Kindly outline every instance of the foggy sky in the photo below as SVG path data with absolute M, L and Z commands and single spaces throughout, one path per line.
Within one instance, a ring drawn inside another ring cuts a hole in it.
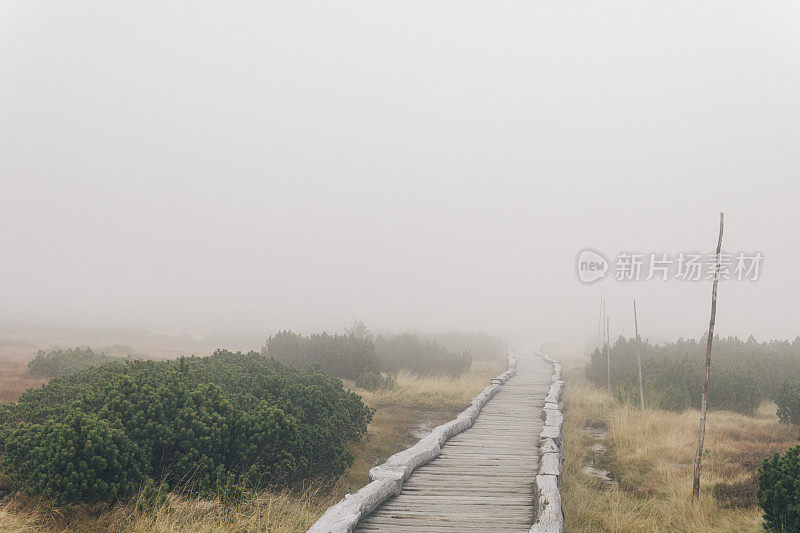
M 343 329 L 357 316 L 374 328 L 483 330 L 517 339 L 551 340 L 595 335 L 600 290 L 607 294 L 613 334 L 632 335 L 631 299 L 637 297 L 643 336 L 699 336 L 708 325 L 710 282 L 579 283 L 574 260 L 580 249 L 591 246 L 612 256 L 623 249 L 650 252 L 709 251 L 715 246 L 719 210 L 726 213 L 725 249 L 762 252 L 765 258 L 761 281 L 721 283 L 717 321 L 718 333 L 792 338 L 800 332 L 798 267 L 800 102 L 800 4 L 793 2 L 487 2 L 460 1 L 350 2 L 137 2 L 4 0 L 0 5 L 0 319 L 174 329 Z

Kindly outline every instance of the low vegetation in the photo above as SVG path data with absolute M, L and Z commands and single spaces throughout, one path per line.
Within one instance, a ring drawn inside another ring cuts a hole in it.
M 565 456 L 563 494 L 567 530 L 578 532 L 612 531 L 617 532 L 653 531 L 658 532 L 746 532 L 762 530 L 763 519 L 758 496 L 758 472 L 764 458 L 783 451 L 797 443 L 798 428 L 779 423 L 774 403 L 765 403 L 749 415 L 719 410 L 709 411 L 700 498 L 697 504 L 691 503 L 692 463 L 697 443 L 698 411 L 693 409 L 677 412 L 648 407 L 644 412 L 632 404 L 620 401 L 582 377 L 578 369 L 567 374 L 565 392 Z M 608 472 L 613 483 L 609 484 L 591 473 L 589 465 Z M 606 437 L 599 441 L 591 435 L 599 433 Z
M 376 336 L 375 341 L 376 351 L 383 370 L 390 373 L 396 373 L 402 370 L 421 376 L 430 375 L 444 375 L 456 377 L 466 372 L 472 364 L 472 357 L 468 349 L 460 353 L 451 351 L 444 347 L 432 341 L 423 339 L 410 333 L 396 335 Z
M 800 448 L 797 443 L 800 409 L 800 340 L 760 342 L 732 337 L 714 340 L 709 395 L 709 406 L 700 503 L 690 504 L 692 458 L 696 445 L 705 341 L 684 340 L 660 345 L 640 345 L 646 410 L 639 411 L 638 373 L 634 340 L 619 338 L 611 349 L 612 396 L 607 393 L 607 356 L 596 350 L 580 376 L 577 370 L 567 386 L 567 475 L 565 482 L 568 524 L 572 522 L 571 530 L 652 531 L 749 531 L 765 529 L 779 532 L 800 531 Z M 610 473 L 605 483 L 587 482 L 587 475 L 581 470 L 588 466 Z M 596 428 L 609 434 L 600 448 L 588 435 Z
M 390 389 L 394 387 L 396 383 L 396 379 L 390 375 L 384 375 L 376 371 L 365 371 L 358 376 L 355 381 L 356 386 L 362 389 L 370 391 L 375 391 L 385 389 Z
M 7 503 L 0 507 L 0 530 L 14 532 L 62 531 L 71 533 L 100 531 L 131 532 L 305 531 L 331 504 L 368 482 L 368 469 L 410 445 L 435 426 L 453 418 L 505 365 L 505 359 L 480 360 L 457 377 L 446 375 L 421 375 L 402 370 L 391 376 L 379 372 L 380 380 L 392 379 L 391 385 L 361 387 L 358 378 L 371 377 L 363 372 L 353 379 L 336 380 L 318 371 L 298 370 L 270 359 L 263 354 L 219 352 L 210 358 L 192 358 L 168 362 L 126 362 L 119 360 L 52 380 L 42 389 L 26 391 L 21 402 L 0 408 L 0 436 L 12 427 L 42 425 L 57 419 L 67 424 L 62 414 L 79 405 L 99 420 L 117 409 L 115 397 L 101 396 L 114 389 L 110 383 L 118 378 L 157 389 L 167 382 L 166 376 L 151 383 L 151 372 L 176 374 L 179 390 L 185 383 L 192 397 L 196 386 L 215 386 L 220 396 L 210 405 L 233 406 L 235 413 L 243 405 L 242 418 L 248 411 L 269 422 L 269 418 L 254 410 L 260 403 L 258 394 L 297 420 L 297 431 L 319 425 L 316 435 L 301 434 L 303 442 L 315 441 L 308 464 L 275 482 L 259 486 L 248 479 L 242 469 L 233 468 L 222 484 L 211 483 L 209 490 L 200 490 L 204 468 L 185 476 L 166 476 L 168 487 L 162 487 L 157 475 L 150 475 L 132 495 L 104 503 L 93 497 L 84 502 L 72 501 L 63 506 L 54 498 L 27 494 L 21 480 L 0 473 L 0 492 L 17 489 Z M 341 452 L 333 462 L 323 451 L 325 446 L 335 447 Z M 349 423 L 346 416 L 332 420 L 327 410 L 354 414 Z M 142 404 L 131 398 L 125 412 L 135 414 Z M 191 409 L 206 409 L 205 392 Z M 293 441 L 279 440 L 278 449 L 292 450 Z M 103 415 L 86 407 L 110 404 Z M 256 442 L 266 442 L 261 434 L 253 435 Z M 183 419 L 178 415 L 175 426 L 180 429 Z M 76 405 L 73 398 L 89 396 Z M 325 405 L 317 406 L 315 398 L 322 398 Z M 264 451 L 270 454 L 277 447 L 269 446 Z M 213 422 L 202 424 L 213 429 Z M 216 461 L 214 453 L 205 455 Z
M 25 392 L 18 402 L 3 407 L 0 417 L 1 467 L 13 489 L 21 489 L 31 495 L 41 495 L 62 504 L 75 501 L 110 501 L 131 496 L 147 484 L 199 494 L 235 495 L 245 489 L 286 485 L 321 477 L 334 481 L 354 460 L 348 446 L 363 436 L 373 413 L 356 394 L 343 389 L 341 382 L 318 372 L 303 372 L 252 351 L 246 354 L 217 351 L 213 356 L 157 362 L 113 362 L 55 379 L 42 388 Z
M 712 357 L 712 372 L 709 387 L 709 408 L 729 410 L 752 415 L 765 400 L 777 403 L 782 420 L 787 423 L 800 417 L 800 371 L 800 337 L 793 342 L 781 341 L 757 342 L 752 336 L 745 342 L 736 337 L 714 338 Z M 676 342 L 656 345 L 645 342 L 641 344 L 641 353 L 645 399 L 646 405 L 676 411 L 699 407 L 704 370 L 705 337 L 698 341 L 681 339 Z M 614 395 L 617 399 L 634 404 L 639 402 L 636 344 L 633 340 L 620 337 L 611 348 L 611 378 Z M 590 381 L 601 388 L 607 385 L 607 356 L 596 349 L 584 373 Z
M 370 339 L 352 334 L 343 335 L 322 333 L 305 336 L 289 331 L 284 331 L 269 337 L 262 351 L 264 354 L 300 369 L 317 368 L 330 375 L 346 379 L 357 379 L 363 372 L 380 372 L 380 362 L 376 354 L 375 345 Z
M 466 347 L 459 351 L 455 351 L 428 338 L 410 333 L 372 336 L 362 322 L 357 322 L 346 335 L 324 333 L 305 336 L 289 331 L 284 331 L 270 337 L 263 348 L 263 353 L 301 369 L 317 368 L 335 377 L 357 381 L 359 387 L 368 390 L 386 389 L 394 386 L 398 374 L 404 372 L 420 376 L 441 376 L 458 377 L 470 370 L 473 358 L 470 346 L 474 346 L 484 360 L 495 360 L 503 350 L 503 343 L 495 338 L 484 335 L 461 334 L 451 333 L 445 337 L 449 342 Z
M 115 359 L 101 352 L 95 352 L 89 347 L 77 347 L 68 349 L 39 350 L 37 354 L 28 364 L 29 373 L 33 376 L 42 376 L 50 378 L 66 376 L 76 371 L 99 366 Z
M 764 460 L 759 476 L 758 500 L 764 512 L 765 525 L 770 531 L 782 532 L 800 531 L 800 446 L 795 446 L 782 455 L 777 453 L 773 457 Z
M 41 501 L 16 498 L 0 508 L 0 530 L 4 533 L 87 533 L 107 532 L 120 533 L 215 533 L 228 532 L 295 533 L 304 532 L 335 499 L 330 490 L 318 483 L 292 489 L 255 491 L 234 502 L 173 493 L 155 501 L 143 493 L 134 497 L 130 503 L 120 503 L 109 507 L 86 505 L 54 508 Z
M 800 425 L 800 381 L 793 379 L 784 381 L 774 398 L 778 406 L 778 416 L 781 422 Z

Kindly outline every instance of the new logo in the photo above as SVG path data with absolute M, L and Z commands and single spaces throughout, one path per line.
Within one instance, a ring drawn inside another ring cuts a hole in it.
M 609 264 L 605 257 L 595 250 L 589 249 L 584 249 L 578 254 L 577 261 L 577 273 L 581 282 L 588 284 L 601 280 L 605 277 L 609 269 Z

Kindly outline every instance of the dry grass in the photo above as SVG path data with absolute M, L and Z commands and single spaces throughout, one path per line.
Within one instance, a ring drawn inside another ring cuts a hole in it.
M 39 387 L 47 382 L 49 378 L 27 377 L 16 375 L 10 375 L 0 370 L 0 403 L 8 403 L 16 401 L 27 389 Z
M 43 529 L 42 525 L 37 524 L 35 517 L 26 513 L 11 512 L 5 508 L 0 508 L 0 531 L 8 533 L 24 533 L 46 531 L 48 529 Z
M 505 369 L 505 361 L 476 362 L 469 372 L 458 378 L 422 377 L 406 374 L 399 375 L 395 389 L 373 393 L 356 388 L 351 382 L 345 384 L 364 397 L 365 403 L 377 409 L 365 439 L 353 447 L 355 462 L 334 486 L 315 484 L 301 490 L 276 492 L 263 491 L 236 505 L 226 506 L 217 501 L 170 496 L 169 503 L 147 513 L 136 512 L 134 504 L 118 505 L 111 509 L 89 508 L 50 510 L 39 502 L 15 500 L 0 510 L 0 531 L 18 533 L 50 531 L 76 533 L 100 531 L 134 533 L 299 532 L 307 530 L 327 507 L 368 482 L 368 470 L 393 454 L 411 445 L 433 427 L 452 418 L 474 398 L 493 376 Z
M 168 500 L 156 508 L 141 512 L 136 510 L 135 505 L 119 505 L 110 509 L 96 508 L 84 508 L 49 510 L 43 505 L 38 506 L 33 502 L 13 502 L 4 509 L 0 509 L 0 531 L 21 533 L 49 531 L 77 533 L 87 533 L 99 531 L 135 533 L 163 532 L 210 533 L 223 531 L 230 532 L 286 532 L 305 531 L 333 500 L 330 493 L 316 485 L 301 491 L 263 492 L 249 497 L 240 504 L 225 506 L 217 500 L 208 500 L 170 495 Z
M 775 406 L 766 404 L 752 417 L 724 411 L 711 412 L 708 416 L 700 500 L 697 504 L 691 504 L 691 466 L 696 446 L 699 412 L 692 410 L 680 413 L 649 409 L 643 412 L 631 406 L 618 404 L 606 393 L 587 383 L 578 370 L 568 373 L 565 391 L 565 469 L 563 493 L 567 530 L 576 532 L 705 531 L 733 532 L 761 530 L 761 512 L 755 502 L 756 472 L 762 458 L 797 444 L 797 429 L 780 424 L 775 414 Z M 600 461 L 619 484 L 619 488 L 609 488 L 581 471 L 592 453 L 589 448 L 594 441 L 580 430 L 588 426 L 606 427 L 608 431 L 606 443 L 610 450 Z
M 13 358 L 4 358 L 0 359 L 0 403 L 7 403 L 15 401 L 21 396 L 23 392 L 29 388 L 39 387 L 49 380 L 45 377 L 32 377 L 28 375 L 27 360 L 19 357 Z
M 291 532 L 307 530 L 328 505 L 334 503 L 333 499 L 317 486 L 301 492 L 263 492 L 235 506 L 224 506 L 217 500 L 213 501 L 197 499 L 191 500 L 172 498 L 168 504 L 151 513 L 133 513 L 119 517 L 111 524 L 110 531 L 138 533 L 161 532 L 211 533 L 223 531 L 236 532 L 240 531 L 257 532 Z
M 391 389 L 372 393 L 368 391 L 355 389 L 371 407 L 380 408 L 386 406 L 402 406 L 412 408 L 443 410 L 451 411 L 463 409 L 488 383 L 490 379 L 506 369 L 500 361 L 475 361 L 468 372 L 456 378 L 444 376 L 428 377 L 422 377 L 405 372 L 400 372 L 396 378 L 396 385 Z

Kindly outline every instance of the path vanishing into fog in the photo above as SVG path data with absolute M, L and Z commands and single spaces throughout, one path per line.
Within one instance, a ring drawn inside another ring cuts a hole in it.
M 543 423 L 542 410 L 550 384 L 552 366 L 530 350 L 526 349 L 519 352 L 517 360 L 517 375 L 509 380 L 484 407 L 473 426 L 445 443 L 440 456 L 415 470 L 404 484 L 400 494 L 387 500 L 372 513 L 361 520 L 354 530 L 361 532 L 404 532 L 527 531 L 534 519 L 534 497 L 533 486 L 539 464 L 539 437 Z

